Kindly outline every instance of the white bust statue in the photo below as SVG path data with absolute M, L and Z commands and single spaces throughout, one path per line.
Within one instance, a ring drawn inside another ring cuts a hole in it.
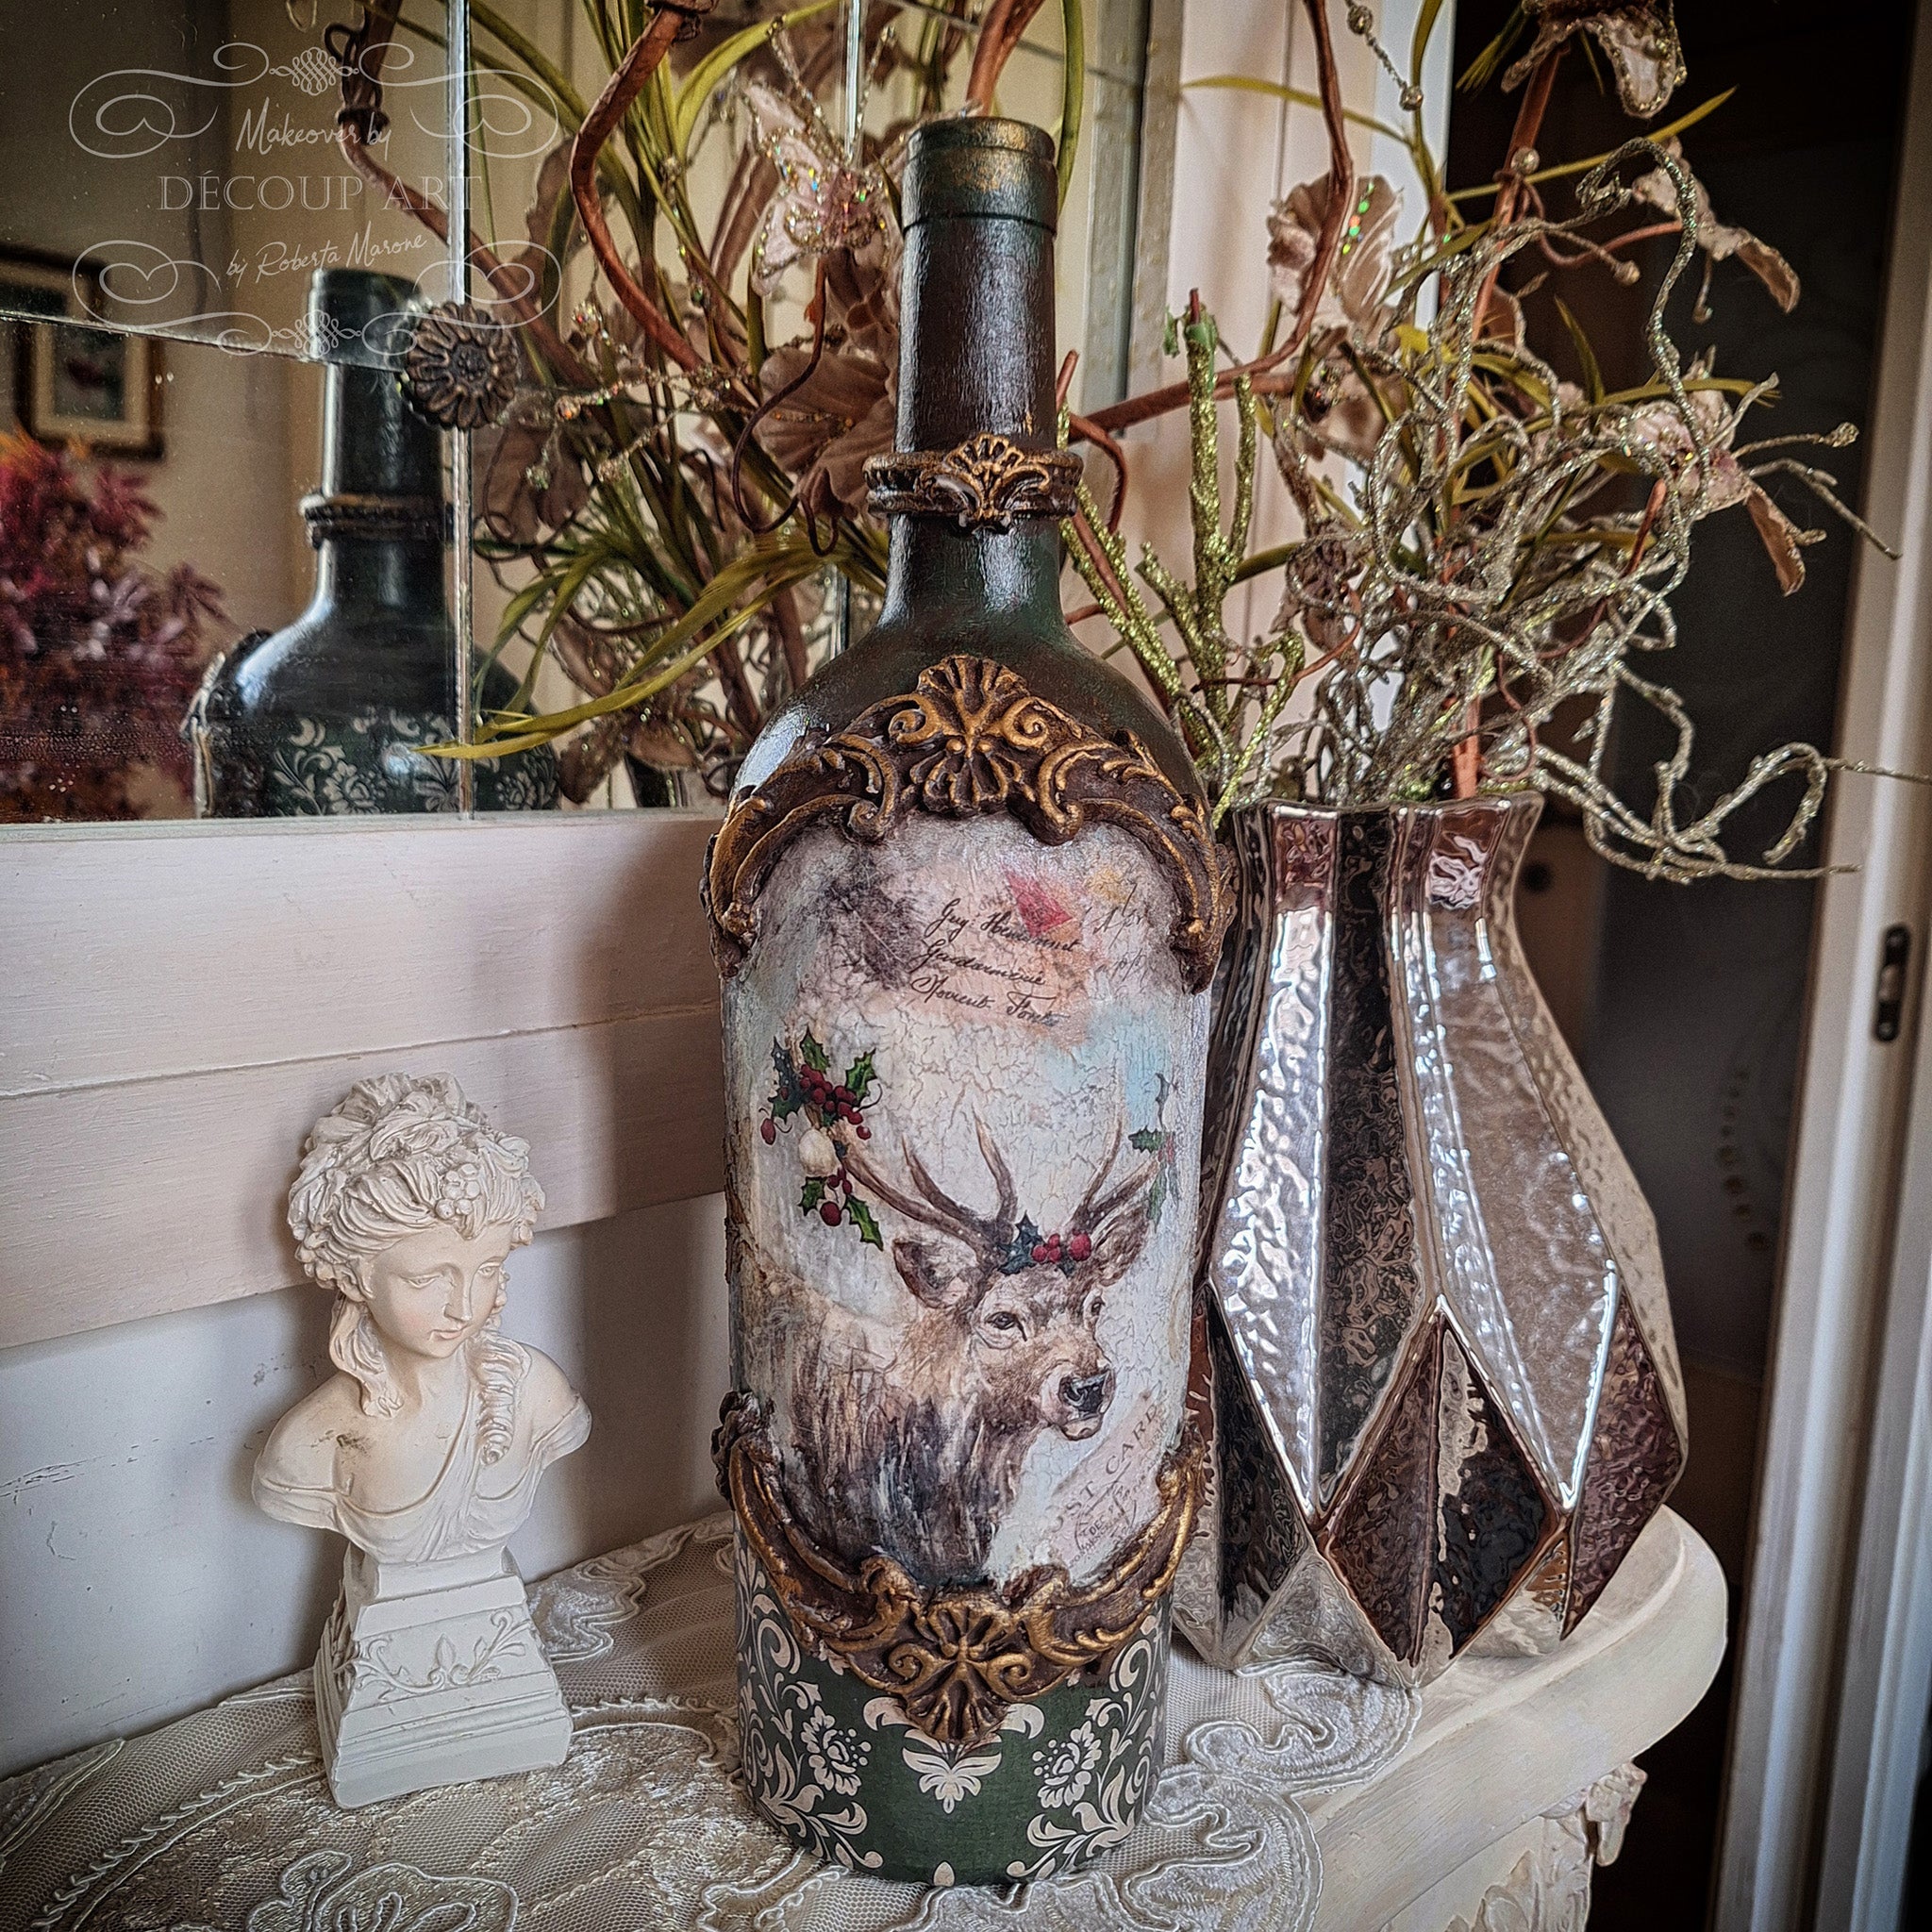
M 318 1716 L 337 1797 L 348 1805 L 433 1784 L 559 1761 L 570 1724 L 504 1546 L 529 1515 L 542 1471 L 586 1441 L 591 1414 L 554 1361 L 500 1335 L 509 1252 L 530 1241 L 543 1200 L 523 1141 L 495 1131 L 450 1076 L 389 1074 L 361 1081 L 310 1133 L 288 1204 L 303 1270 L 337 1296 L 328 1351 L 339 1372 L 279 1421 L 256 1462 L 252 1493 L 270 1515 L 347 1537 L 344 1591 L 316 1662 Z M 488 1733 L 482 1760 L 465 1740 Z

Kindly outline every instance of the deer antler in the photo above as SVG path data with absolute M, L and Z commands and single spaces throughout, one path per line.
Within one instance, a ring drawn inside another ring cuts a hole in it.
M 890 1180 L 857 1148 L 847 1144 L 843 1157 L 846 1169 L 873 1194 L 908 1219 L 958 1241 L 983 1258 L 988 1250 L 981 1220 L 940 1191 L 917 1157 L 907 1150 L 907 1161 L 923 1199 L 908 1193 Z
M 997 1200 L 991 1224 L 997 1230 L 1003 1246 L 1010 1240 L 1017 1211 L 1017 1188 L 1001 1152 L 983 1121 L 975 1115 L 974 1122 L 978 1144 L 996 1185 Z
M 1111 1190 L 1102 1192 L 1117 1162 L 1124 1136 L 1124 1124 L 1117 1115 L 1112 1140 L 1106 1157 L 1068 1225 L 1074 1229 L 1093 1233 L 1124 1203 L 1150 1183 L 1157 1163 L 1151 1159 L 1136 1164 Z
M 990 1217 L 975 1213 L 941 1188 L 911 1145 L 901 1142 L 905 1161 L 918 1197 L 908 1193 L 881 1174 L 858 1146 L 847 1142 L 843 1156 L 845 1167 L 874 1194 L 908 1219 L 962 1241 L 988 1266 L 1003 1259 L 1011 1242 L 1018 1192 L 1009 1171 L 983 1122 L 974 1117 L 979 1146 L 996 1185 L 997 1202 Z

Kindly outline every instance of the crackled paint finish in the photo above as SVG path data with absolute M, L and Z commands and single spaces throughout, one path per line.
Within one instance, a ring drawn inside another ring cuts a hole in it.
M 736 1379 L 769 1407 L 789 1503 L 824 1543 L 855 1561 L 882 1549 L 924 1585 L 1012 1578 L 1043 1562 L 1089 1580 L 1157 1513 L 1156 1472 L 1182 1426 L 1207 996 L 1187 991 L 1169 942 L 1172 895 L 1136 841 L 1103 825 L 1056 848 L 1002 815 L 963 822 L 913 818 L 875 847 L 828 828 L 805 836 L 763 892 L 760 941 L 725 997 Z
M 1106 1574 L 1160 1507 L 1156 1477 L 1184 1426 L 1208 996 L 1189 991 L 1172 943 L 1174 891 L 1134 837 L 1102 824 L 1053 847 L 999 813 L 962 820 L 910 815 L 875 844 L 826 825 L 797 840 L 761 891 L 758 941 L 724 993 L 734 1382 L 763 1405 L 787 1505 L 817 1543 L 855 1568 L 880 1551 L 925 1589 L 1008 1582 L 1059 1565 L 1077 1586 Z M 1154 1784 L 1170 1614 L 1165 1599 L 1110 1667 L 1010 1707 L 995 1739 L 971 1748 L 940 1744 L 792 1631 L 740 1546 L 741 1724 L 755 1800 L 784 1830 L 826 1856 L 897 1876 L 997 1883 L 1084 1861 L 1125 1837 Z M 824 1792 L 801 1808 L 800 1779 Z

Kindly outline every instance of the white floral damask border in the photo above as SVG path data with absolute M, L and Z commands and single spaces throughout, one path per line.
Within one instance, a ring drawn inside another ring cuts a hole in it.
M 329 1807 L 314 1754 L 288 1748 L 308 1727 L 304 1677 L 279 1681 L 157 1733 L 0 1785 L 0 1836 L 14 1871 L 0 1867 L 0 1931 L 65 1932 L 111 1924 L 138 1900 L 146 1922 L 199 1932 L 511 1932 L 511 1927 L 591 1932 L 620 1899 L 626 1923 L 726 1932 L 775 1925 L 801 1932 L 851 1924 L 929 1932 L 1163 1932 L 1211 1925 L 1219 1932 L 1307 1932 L 1321 1874 L 1312 1828 L 1294 1793 L 1366 1777 L 1403 1748 L 1417 1718 L 1414 1695 L 1357 1680 L 1310 1659 L 1291 1659 L 1246 1674 L 1259 1715 L 1210 1719 L 1190 1728 L 1135 1824 L 1133 1777 L 1148 1753 L 1123 1748 L 1118 1713 L 1099 1695 L 1068 1738 L 1035 1747 L 1039 1714 L 1018 1707 L 997 1746 L 1025 1752 L 1041 1802 L 1032 1835 L 1045 1864 L 1097 1852 L 1089 1869 L 995 1890 L 898 1885 L 794 1851 L 752 1816 L 738 1777 L 736 1716 L 721 1680 L 676 1693 L 577 1706 L 573 1754 L 559 1769 L 478 1789 L 496 1825 L 461 1868 L 439 1873 L 424 1845 L 468 1837 L 464 1795 L 448 1790 L 346 1815 Z M 652 1576 L 689 1549 L 716 1580 L 681 1604 L 729 1627 L 730 1517 L 721 1514 L 561 1573 L 532 1591 L 533 1619 L 553 1662 L 603 1672 L 650 1645 L 627 1632 L 652 1600 Z M 794 1798 L 825 1830 L 832 1857 L 868 1752 L 899 1748 L 942 1810 L 989 1772 L 970 1750 L 946 1753 L 903 1725 L 889 1700 L 875 1700 L 861 1736 L 804 1705 L 797 1713 Z M 6 1887 L 38 1837 L 99 1826 L 95 1851 L 15 1918 Z M 256 1719 L 277 1747 L 200 1790 L 158 1783 L 176 1764 L 206 1761 L 212 1727 Z M 624 1832 L 581 1840 L 582 1821 L 614 1806 L 633 1811 Z M 681 1646 L 693 1638 L 690 1617 L 674 1620 Z M 138 1757 L 150 1774 L 119 1783 Z M 533 1877 L 569 1869 L 567 1888 Z M 446 1814 L 447 1840 L 422 1824 Z M 278 1847 L 283 1862 L 239 1849 Z

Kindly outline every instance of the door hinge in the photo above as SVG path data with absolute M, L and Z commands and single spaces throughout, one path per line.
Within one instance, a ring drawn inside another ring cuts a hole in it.
M 1890 925 L 1883 935 L 1880 968 L 1878 972 L 1873 1032 L 1874 1039 L 1882 1042 L 1895 1041 L 1900 1035 L 1906 994 L 1906 970 L 1910 949 L 1910 934 L 1908 926 L 1902 924 Z

